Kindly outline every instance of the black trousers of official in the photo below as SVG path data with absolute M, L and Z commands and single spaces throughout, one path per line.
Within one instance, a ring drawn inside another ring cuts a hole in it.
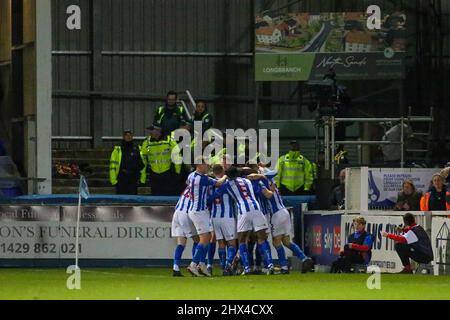
M 411 259 L 419 263 L 427 264 L 431 262 L 432 260 L 431 258 L 422 252 L 415 250 L 411 245 L 402 243 L 396 243 L 395 245 L 395 249 L 399 256 L 402 262 L 403 266 L 411 265 L 410 264 L 410 259 Z
M 179 188 L 180 190 L 179 181 L 179 176 L 171 171 L 159 174 L 155 173 L 151 171 L 149 172 L 148 177 L 153 196 L 180 196 Z
M 306 191 L 305 192 L 304 187 L 302 187 L 297 190 L 293 192 L 289 190 L 284 186 L 283 185 L 279 187 L 279 189 L 280 193 L 284 196 L 294 196 L 311 195 L 312 193 L 312 191 Z
M 125 174 L 119 176 L 117 185 L 116 186 L 116 194 L 119 195 L 137 195 L 138 193 L 138 176 L 137 178 L 135 174 L 129 175 Z

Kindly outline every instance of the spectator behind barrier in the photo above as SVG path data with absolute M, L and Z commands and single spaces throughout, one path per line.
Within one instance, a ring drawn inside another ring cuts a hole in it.
M 410 261 L 411 259 L 419 263 L 429 264 L 434 258 L 430 239 L 424 228 L 416 224 L 414 215 L 410 213 L 406 213 L 403 218 L 405 227 L 401 229 L 402 235 L 390 234 L 382 231 L 382 236 L 395 241 L 395 249 L 401 259 L 404 269 L 399 273 L 406 273 L 411 274 L 413 273 Z
M 365 229 L 367 222 L 363 217 L 358 217 L 353 220 L 353 225 L 356 233 L 351 234 L 348 239 L 348 244 L 346 244 L 340 258 L 333 263 L 331 271 L 332 273 L 351 272 L 353 266 L 358 265 L 362 265 L 367 266 L 371 260 L 372 254 L 372 248 L 374 237 L 369 233 Z
M 340 181 L 340 185 L 336 187 L 333 189 L 329 199 L 329 209 L 332 210 L 341 210 L 345 209 L 345 190 L 346 174 L 346 170 L 344 169 L 345 170 L 341 170 L 339 177 Z M 419 200 L 420 202 L 420 197 Z
M 402 191 L 398 194 L 398 198 L 394 210 L 399 211 L 420 211 L 420 203 L 422 196 L 422 192 L 416 190 L 414 183 L 410 180 L 406 180 L 403 182 Z
M 444 179 L 446 182 L 447 187 L 450 187 L 450 161 L 446 166 L 440 173 L 440 174 Z
M 432 180 L 432 186 L 429 192 L 425 193 L 420 202 L 420 207 L 421 211 L 443 211 L 450 210 L 450 192 L 447 191 L 447 188 L 444 183 L 444 178 L 439 174 L 434 174 Z

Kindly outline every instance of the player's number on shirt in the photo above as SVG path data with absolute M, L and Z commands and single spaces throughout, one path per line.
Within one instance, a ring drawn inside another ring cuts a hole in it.
M 248 200 L 249 196 L 248 190 L 246 186 L 242 184 L 238 184 L 238 186 L 242 195 L 246 200 L 247 198 Z

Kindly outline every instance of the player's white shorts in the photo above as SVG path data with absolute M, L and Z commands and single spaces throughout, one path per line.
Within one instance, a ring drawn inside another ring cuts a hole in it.
M 237 225 L 237 229 L 238 233 L 247 232 L 252 230 L 256 232 L 270 228 L 264 215 L 261 211 L 255 210 L 239 215 Z
M 267 219 L 268 229 L 266 230 L 266 234 L 270 235 L 271 233 L 271 215 L 272 214 L 268 213 L 265 215 L 266 221 Z
M 271 221 L 272 231 L 272 236 L 274 237 L 283 235 L 290 235 L 292 230 L 292 226 L 290 214 L 288 210 L 287 209 L 283 209 L 279 211 L 272 215 Z
M 237 223 L 235 218 L 213 218 L 212 221 L 213 226 L 217 241 L 218 240 L 224 240 L 229 241 L 237 239 Z
M 174 214 L 172 221 L 172 226 L 171 233 L 172 237 L 179 237 L 190 238 L 196 235 L 197 235 L 197 233 L 194 225 L 186 212 L 176 211 Z
M 199 235 L 205 234 L 213 231 L 213 227 L 211 222 L 210 215 L 209 211 L 190 211 L 188 215 L 190 219 L 194 225 L 197 233 Z

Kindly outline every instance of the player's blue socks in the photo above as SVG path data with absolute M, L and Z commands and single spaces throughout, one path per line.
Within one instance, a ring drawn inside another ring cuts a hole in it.
M 244 266 L 247 271 L 250 267 L 249 263 L 248 246 L 245 244 L 241 244 L 239 248 L 240 256 L 242 263 Z
M 267 266 L 267 268 L 273 267 L 273 263 L 271 251 L 269 243 L 268 243 L 266 239 L 261 245 L 261 255 L 263 256 L 265 263 Z
M 293 243 L 292 242 L 289 246 L 289 248 L 294 254 L 297 257 L 301 260 L 303 261 L 306 257 L 306 256 L 297 244 Z
M 227 258 L 226 248 L 219 248 L 218 251 L 219 256 L 220 264 L 223 270 L 224 270 L 226 266 L 226 262 Z
M 248 258 L 249 266 L 253 266 L 254 264 L 254 257 L 253 252 L 254 254 L 255 243 L 253 242 L 249 242 L 247 246 L 248 248 Z
M 181 264 L 181 260 L 183 252 L 184 252 L 185 246 L 181 245 L 178 245 L 175 250 L 174 259 L 174 269 L 175 271 L 179 271 L 179 265 Z
M 230 265 L 232 264 L 235 257 L 237 253 L 237 252 L 236 248 L 232 246 L 228 246 L 227 257 L 227 264 Z
M 215 243 L 210 243 L 208 247 L 208 265 L 211 265 L 211 267 L 214 263 L 214 259 L 216 251 L 216 243 L 214 242 Z
M 193 258 L 193 262 L 198 265 L 204 258 L 205 255 L 207 251 L 207 246 L 205 245 L 199 244 L 196 246 L 196 250 Z
M 264 267 L 267 268 L 267 266 L 265 262 L 262 257 L 261 252 L 261 245 L 259 244 L 257 244 L 256 248 L 255 257 L 256 267 L 260 267 L 263 262 L 264 262 Z
M 200 259 L 200 263 L 202 264 L 206 264 L 206 261 L 210 246 L 210 244 L 202 246 L 204 247 L 203 251 L 204 250 L 202 255 Z
M 274 249 L 276 249 L 279 261 L 281 267 L 287 267 L 288 265 L 288 260 L 287 262 L 285 251 L 283 245 L 279 245 L 281 246 L 277 248 Z
M 198 242 L 193 242 L 192 253 L 192 257 L 194 257 L 196 250 L 196 248 L 198 244 Z

